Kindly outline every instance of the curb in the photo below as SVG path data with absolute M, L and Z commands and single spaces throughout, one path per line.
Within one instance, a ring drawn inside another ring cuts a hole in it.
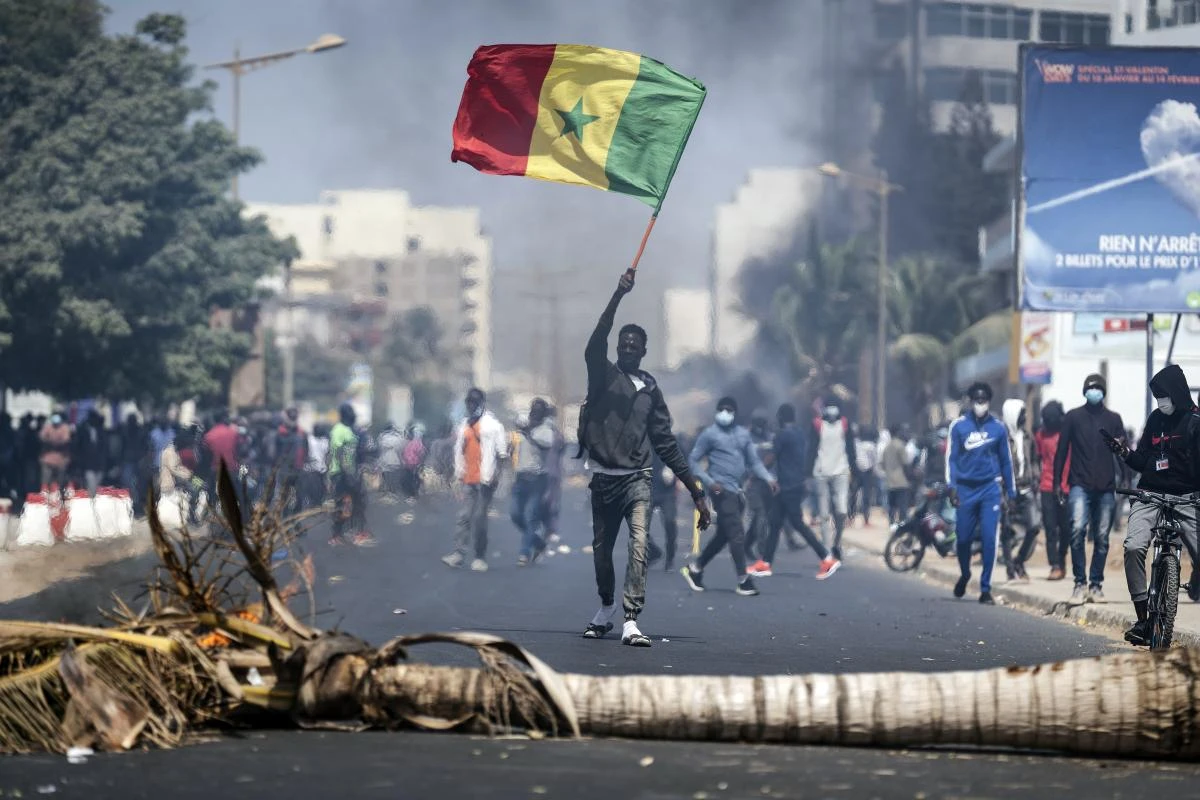
M 1002 584 L 992 588 L 992 593 L 999 603 L 1031 613 L 1035 612 L 1061 620 L 1104 628 L 1121 635 L 1135 620 L 1130 610 L 1119 610 L 1091 604 L 1073 604 L 1067 601 L 1054 600 L 1017 585 Z M 952 567 L 945 567 L 938 563 L 930 563 L 927 557 L 913 575 L 950 587 L 956 583 L 960 575 L 956 564 Z M 885 569 L 889 569 L 882 562 L 882 545 L 848 530 L 843 533 L 843 541 L 880 558 L 880 565 Z M 1176 626 L 1172 643 L 1187 647 L 1200 647 L 1200 632 Z

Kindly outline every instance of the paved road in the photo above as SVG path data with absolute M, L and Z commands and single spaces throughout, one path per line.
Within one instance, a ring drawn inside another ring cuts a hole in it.
M 493 631 L 521 643 L 559 670 L 612 674 L 753 674 L 822 671 L 931 670 L 1022 664 L 1108 652 L 1121 645 L 1110 638 L 1014 610 L 951 599 L 945 589 L 883 571 L 865 555 L 849 554 L 844 570 L 825 583 L 814 581 L 815 559 L 808 553 L 782 554 L 779 574 L 759 582 L 764 594 L 749 599 L 734 595 L 732 568 L 723 558 L 708 569 L 709 592 L 694 594 L 677 574 L 652 573 L 642 628 L 655 640 L 651 650 L 622 647 L 616 639 L 585 641 L 578 634 L 596 607 L 590 557 L 578 550 L 587 540 L 581 495 L 574 494 L 565 513 L 564 538 L 573 551 L 528 569 L 515 566 L 517 535 L 505 519 L 492 519 L 492 570 L 484 574 L 449 570 L 439 562 L 452 534 L 452 508 L 445 498 L 426 498 L 417 507 L 373 505 L 371 517 L 381 542 L 375 549 L 329 548 L 318 530 L 311 535 L 321 591 L 320 625 L 343 627 L 378 643 L 399 633 L 462 629 Z M 54 786 L 56 796 L 195 797 L 326 797 L 352 789 L 354 796 L 443 797 L 974 797 L 1046 796 L 1071 789 L 1080 798 L 1188 792 L 1200 776 L 1198 768 L 1007 754 L 873 751 L 616 741 L 566 742 L 490 741 L 455 735 L 411 734 L 342 735 L 277 731 L 170 752 L 96 757 L 83 766 L 68 766 L 62 757 L 30 757 L 0 761 L 0 796 Z M 422 654 L 431 660 L 470 661 L 463 652 L 430 647 Z M 17 606 L 0 607 L 0 616 L 27 615 L 38 603 L 38 597 Z

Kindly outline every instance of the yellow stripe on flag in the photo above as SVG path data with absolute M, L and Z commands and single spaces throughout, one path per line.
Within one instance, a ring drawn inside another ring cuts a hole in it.
M 559 45 L 542 86 L 539 98 L 537 121 L 531 138 L 530 149 L 525 175 L 539 179 L 608 188 L 605 163 L 622 108 L 639 74 L 641 57 L 634 53 L 576 45 Z

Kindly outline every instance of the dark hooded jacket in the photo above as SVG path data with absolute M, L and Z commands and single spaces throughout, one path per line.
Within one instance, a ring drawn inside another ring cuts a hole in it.
M 1141 475 L 1138 485 L 1140 489 L 1174 495 L 1188 494 L 1200 490 L 1200 419 L 1184 373 L 1178 365 L 1169 365 L 1152 377 L 1150 388 L 1155 397 L 1170 397 L 1174 406 L 1173 413 L 1169 416 L 1156 409 L 1149 416 L 1136 449 L 1131 452 L 1125 460 L 1126 464 Z

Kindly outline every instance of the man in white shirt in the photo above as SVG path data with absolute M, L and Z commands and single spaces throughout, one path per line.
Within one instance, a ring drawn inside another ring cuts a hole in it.
M 840 544 L 847 516 L 851 466 L 855 459 L 854 438 L 847 420 L 841 415 L 840 408 L 834 403 L 827 403 L 823 410 L 822 416 L 814 420 L 814 434 L 812 447 L 812 474 L 816 484 L 818 514 L 821 519 L 823 535 L 828 539 L 829 525 L 833 526 L 833 536 L 830 548 L 833 558 L 840 561 L 842 557 Z

